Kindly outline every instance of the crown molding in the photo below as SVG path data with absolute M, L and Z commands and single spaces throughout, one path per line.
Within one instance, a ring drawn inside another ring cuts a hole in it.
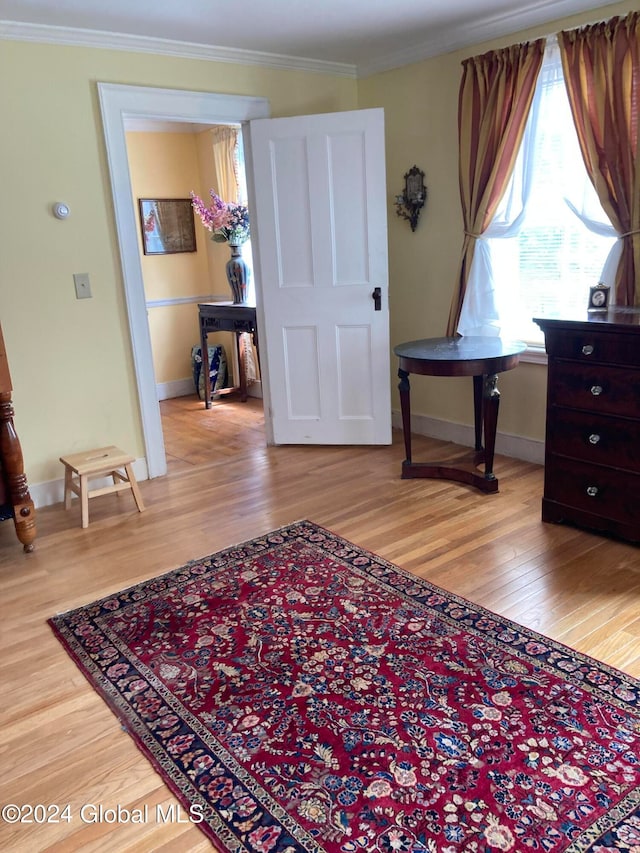
M 430 58 L 561 19 L 619 2 L 619 0 L 542 0 L 526 9 L 515 9 L 456 27 L 455 31 L 437 31 L 427 40 L 416 45 L 378 56 L 357 65 L 287 55 L 133 35 L 103 32 L 94 30 L 22 23 L 0 20 L 0 39 L 35 42 L 152 54 L 199 60 L 258 66 L 279 70 L 306 71 L 356 79 L 405 66 Z
M 248 65 L 255 65 L 280 70 L 304 71 L 356 78 L 356 65 L 318 60 L 264 52 L 199 44 L 165 39 L 55 26 L 20 23 L 0 20 L 0 39 L 34 42 L 162 55 L 190 59 Z
M 458 27 L 455 31 L 437 32 L 428 40 L 419 44 L 375 58 L 369 62 L 357 65 L 357 77 L 362 78 L 377 73 L 409 65 L 420 61 L 524 30 L 618 2 L 618 0 L 561 0 L 542 0 L 536 4 L 525 9 L 513 9 L 498 15 L 489 16 L 482 20 Z

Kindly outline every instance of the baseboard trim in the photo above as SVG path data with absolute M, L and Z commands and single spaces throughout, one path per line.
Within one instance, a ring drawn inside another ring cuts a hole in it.
M 248 384 L 247 392 L 248 396 L 263 399 L 262 385 L 261 380 L 256 380 Z
M 161 400 L 184 396 L 194 395 L 196 393 L 193 378 L 188 378 L 161 383 L 156 383 L 157 400 Z
M 178 397 L 194 395 L 195 391 L 194 383 L 192 378 L 177 380 L 164 383 L 156 383 L 156 389 L 157 397 L 159 401 Z M 248 396 L 259 398 L 263 398 L 262 389 L 262 385 L 260 379 L 250 383 L 247 390 Z
M 475 442 L 475 432 L 472 426 L 450 422 L 419 414 L 412 414 L 411 419 L 412 433 L 455 443 L 464 446 L 473 447 Z M 544 442 L 505 433 L 498 432 L 496 438 L 496 453 L 538 464 L 544 464 Z M 397 410 L 392 410 L 392 426 L 402 430 L 402 422 L 401 413 Z
M 462 446 L 473 447 L 475 439 L 473 427 L 446 421 L 419 414 L 412 414 L 412 433 L 453 442 Z M 496 453 L 538 464 L 544 464 L 544 442 L 498 432 L 496 439 Z M 64 479 L 62 478 L 28 486 L 36 508 L 47 506 L 62 502 L 64 498 Z M 134 473 L 138 481 L 148 480 L 148 470 L 145 458 L 138 458 L 133 463 Z M 392 410 L 392 424 L 394 428 L 402 429 L 401 413 L 397 410 Z M 248 392 L 251 396 L 262 397 L 261 382 L 251 384 Z M 107 485 L 111 482 L 107 477 L 100 481 L 96 480 L 96 484 Z M 173 394 L 170 396 L 184 396 L 187 394 Z M 192 384 L 188 393 L 194 393 Z M 164 383 L 167 385 L 179 383 Z

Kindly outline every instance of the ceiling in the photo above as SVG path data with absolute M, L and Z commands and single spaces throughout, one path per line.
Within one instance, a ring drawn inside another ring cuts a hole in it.
M 608 5 L 617 0 L 459 0 L 235 0 L 229 3 L 224 0 L 0 0 L 0 37 L 145 51 L 228 61 L 331 71 L 351 76 L 360 76 L 403 65 L 534 26 L 544 25 L 567 16 Z

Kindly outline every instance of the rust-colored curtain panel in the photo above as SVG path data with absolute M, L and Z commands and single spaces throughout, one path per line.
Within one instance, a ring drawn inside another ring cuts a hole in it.
M 523 135 L 544 53 L 545 39 L 540 39 L 533 42 L 512 46 L 463 61 L 463 74 L 459 94 L 458 116 L 459 136 L 459 178 L 464 227 L 462 256 L 446 333 L 453 336 L 457 327 L 477 238 L 485 231 L 492 220 L 511 175 Z
M 558 38 L 569 99 L 586 168 L 603 207 L 623 242 L 615 284 L 617 304 L 625 306 L 640 305 L 640 174 L 638 168 L 640 85 L 640 12 L 632 12 L 627 16 L 575 30 L 561 32 Z

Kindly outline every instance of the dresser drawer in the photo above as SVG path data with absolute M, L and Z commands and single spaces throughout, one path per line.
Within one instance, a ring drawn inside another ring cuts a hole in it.
M 558 407 L 554 409 L 554 417 L 547 423 L 546 452 L 568 456 L 591 463 L 615 467 L 640 473 L 640 421 L 630 420 Z
M 555 456 L 549 453 L 545 463 L 545 498 L 558 503 L 625 524 L 638 526 L 639 522 L 638 508 L 640 504 L 640 474 L 629 473 Z
M 619 415 L 631 418 L 640 418 L 640 370 L 626 369 L 610 366 L 580 363 L 560 360 L 549 364 L 549 404 L 553 406 L 573 407 L 597 413 Z
M 596 330 L 590 331 L 577 330 L 573 331 L 563 330 L 546 331 L 546 349 L 549 357 L 568 359 L 574 359 L 588 363 L 606 363 L 610 364 L 640 366 L 640 351 L 637 335 L 619 333 L 607 333 Z

